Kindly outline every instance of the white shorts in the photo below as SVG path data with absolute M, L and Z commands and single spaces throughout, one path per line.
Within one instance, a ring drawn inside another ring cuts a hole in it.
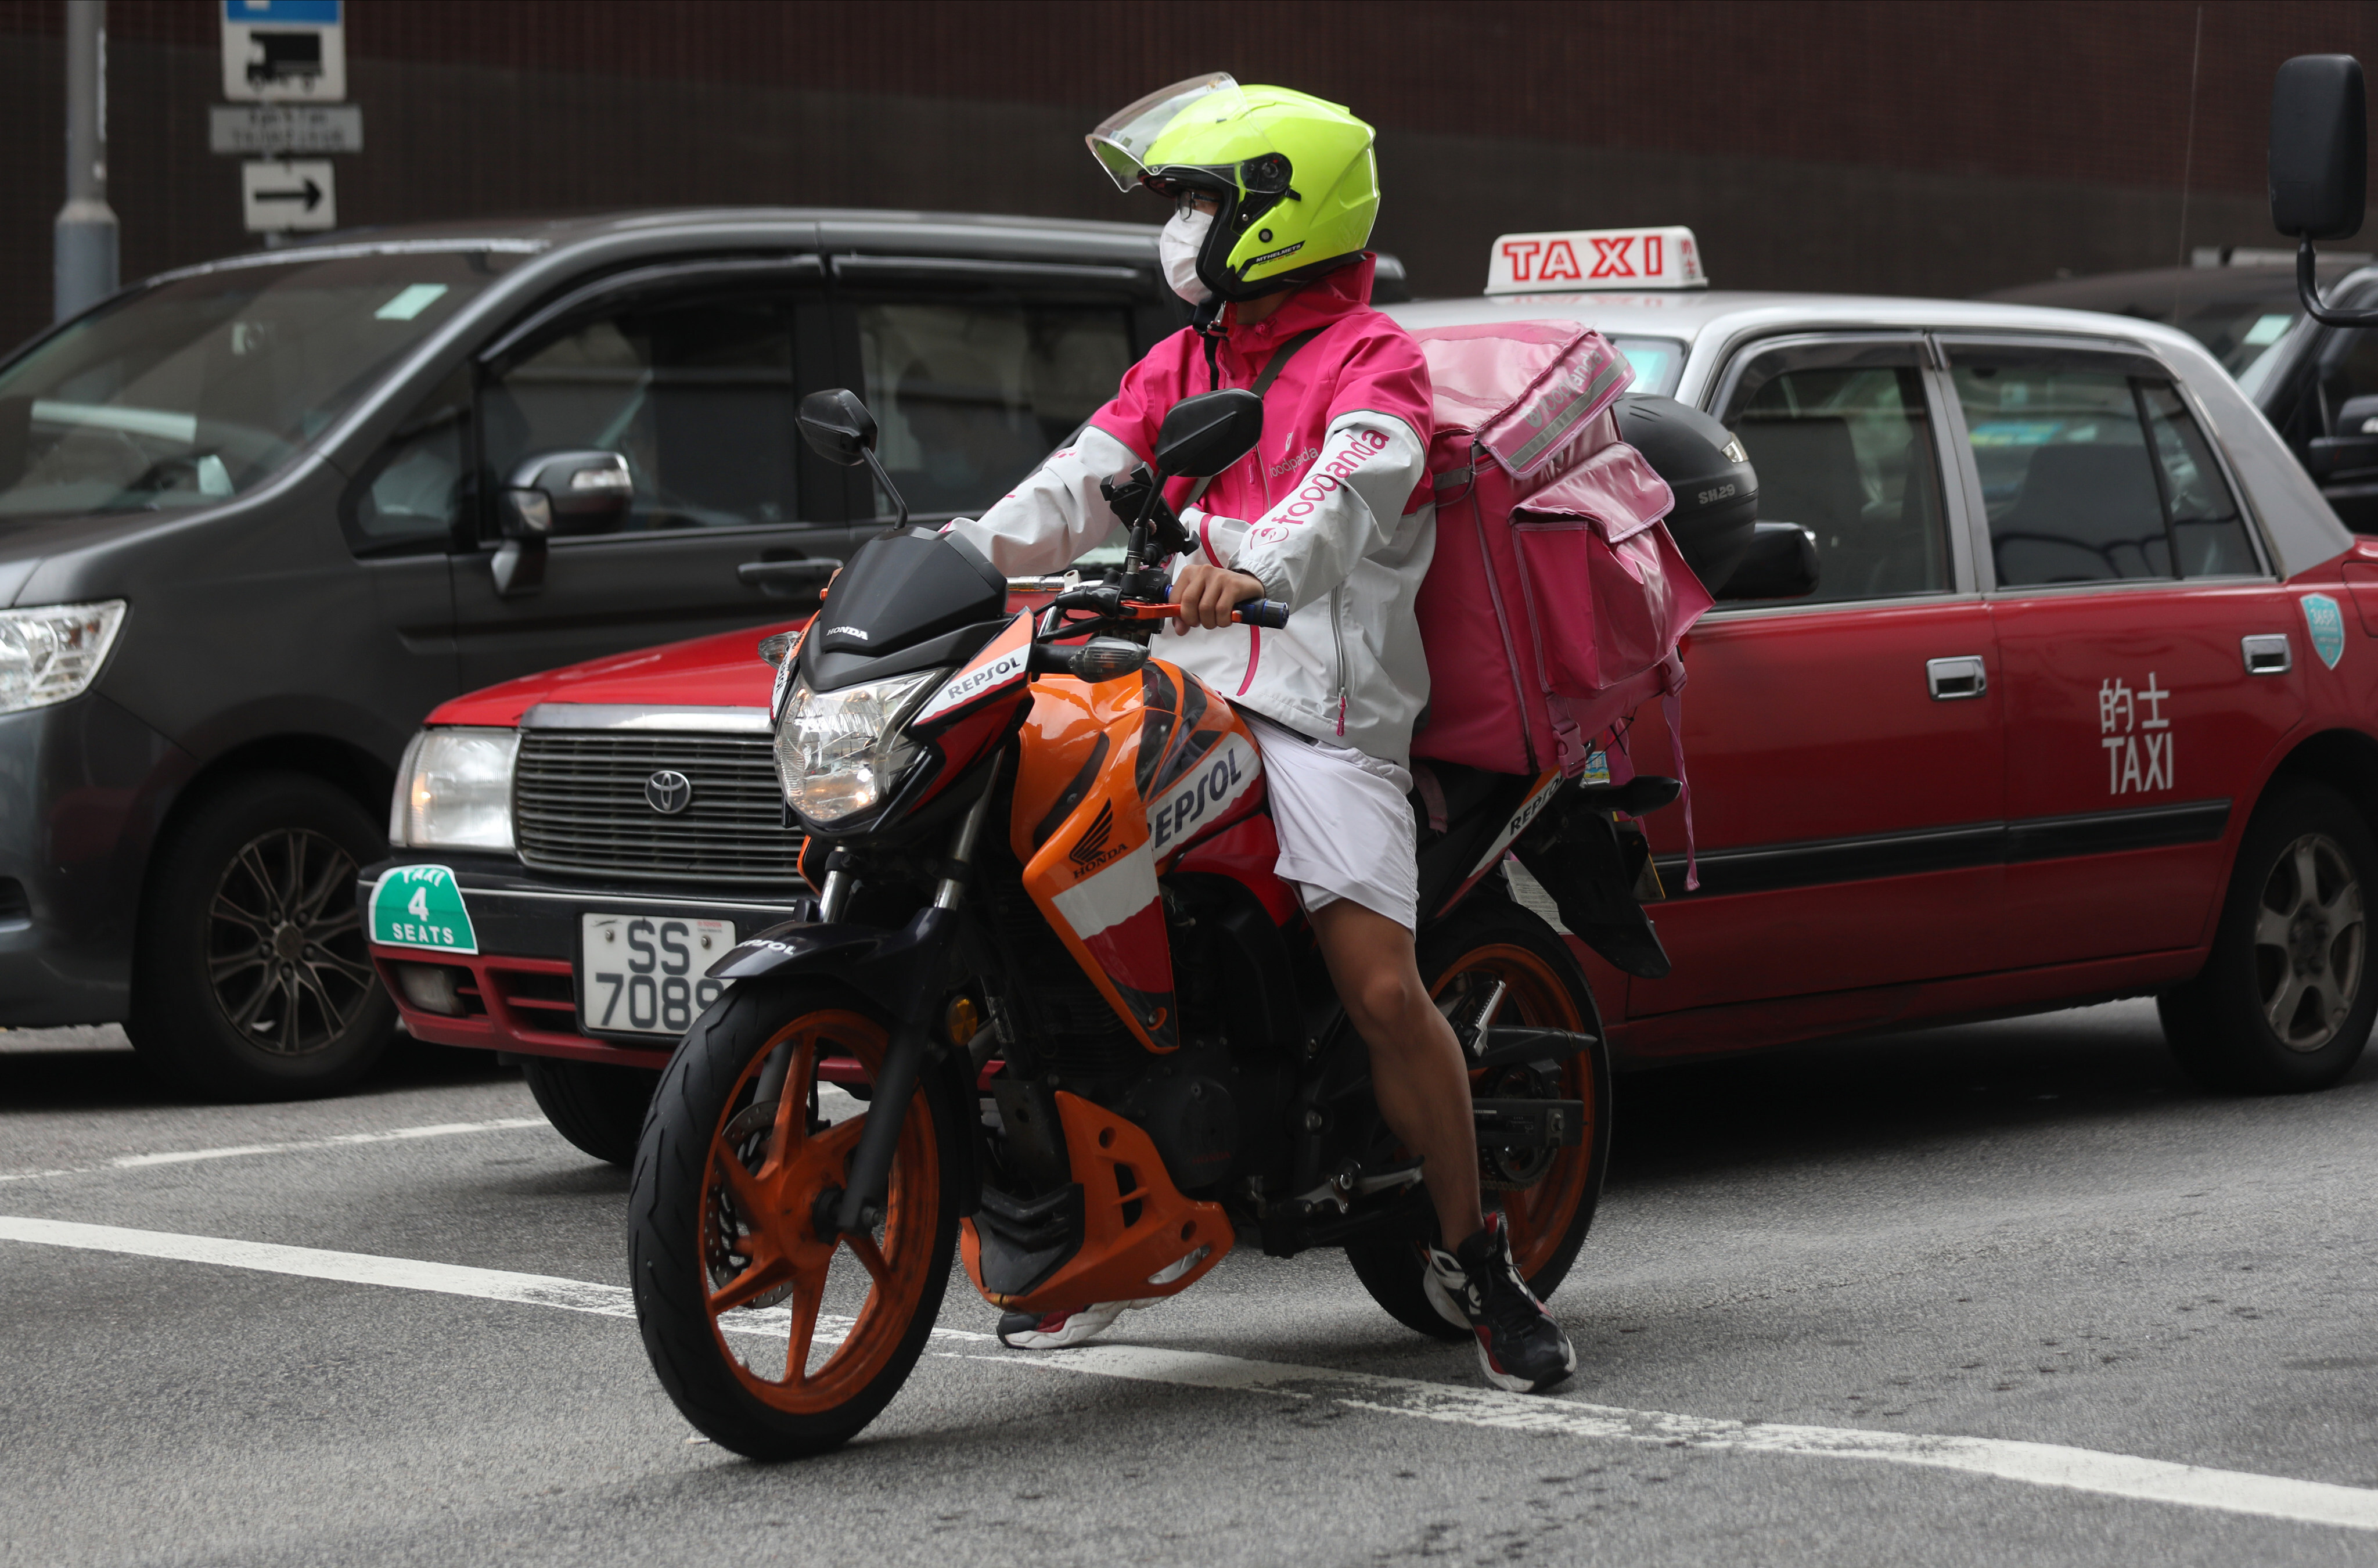
M 1342 898 L 1417 930 L 1416 818 L 1408 799 L 1413 781 L 1409 770 L 1355 749 L 1321 742 L 1242 708 L 1260 747 L 1279 851 L 1276 873 L 1293 887 L 1308 914 Z

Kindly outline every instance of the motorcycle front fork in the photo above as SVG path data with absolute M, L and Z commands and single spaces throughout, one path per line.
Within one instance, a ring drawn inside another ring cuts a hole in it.
M 930 1048 L 930 1031 L 942 1008 L 943 974 L 959 926 L 956 911 L 964 897 L 966 876 L 999 786 L 1003 758 L 954 832 L 944 872 L 931 904 L 878 951 L 873 961 L 895 960 L 909 978 L 871 1098 L 871 1111 L 847 1168 L 848 1185 L 821 1192 L 811 1217 L 820 1236 L 867 1233 L 882 1218 L 890 1170 L 907 1107 Z M 841 918 L 857 881 L 846 869 L 829 872 L 821 898 L 821 919 L 828 923 Z

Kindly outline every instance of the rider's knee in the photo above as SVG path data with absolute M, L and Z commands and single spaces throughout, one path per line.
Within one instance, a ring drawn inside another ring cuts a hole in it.
M 1416 1007 L 1428 1005 L 1425 995 L 1419 990 L 1415 977 L 1405 975 L 1391 966 L 1378 966 L 1359 976 L 1341 998 L 1365 1037 L 1397 1039 L 1406 1032 Z

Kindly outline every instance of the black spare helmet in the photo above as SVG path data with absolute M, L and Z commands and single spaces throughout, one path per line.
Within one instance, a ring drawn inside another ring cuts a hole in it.
M 1743 445 L 1718 419 L 1696 408 L 1667 396 L 1640 394 L 1622 397 L 1616 410 L 1621 438 L 1637 449 L 1674 491 L 1675 508 L 1664 521 L 1686 561 L 1711 594 L 1720 593 L 1752 538 L 1758 513 L 1758 477 Z

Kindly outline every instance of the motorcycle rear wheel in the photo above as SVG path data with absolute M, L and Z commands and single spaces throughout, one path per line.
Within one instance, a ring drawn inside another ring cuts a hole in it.
M 1579 1146 L 1556 1151 L 1541 1176 L 1524 1186 L 1483 1192 L 1487 1206 L 1502 1210 L 1510 1232 L 1515 1260 L 1539 1299 L 1548 1299 L 1567 1277 L 1584 1242 L 1603 1188 L 1610 1148 L 1611 1071 L 1602 1027 L 1585 974 L 1558 933 L 1532 912 L 1483 893 L 1423 934 L 1417 953 L 1422 976 L 1443 1007 L 1470 987 L 1500 980 L 1509 988 L 1492 1020 L 1496 1024 L 1558 1028 L 1593 1037 L 1593 1044 L 1557 1065 L 1557 1080 L 1542 1097 L 1579 1100 L 1586 1107 L 1586 1129 Z M 1422 1249 L 1407 1240 L 1385 1238 L 1349 1245 L 1349 1261 L 1373 1298 L 1399 1321 L 1423 1334 L 1453 1342 L 1469 1338 L 1468 1331 L 1441 1318 L 1425 1296 Z M 1473 1093 L 1509 1096 L 1511 1085 L 1485 1083 L 1486 1074 L 1471 1073 Z
M 914 1368 L 933 1325 L 950 1272 L 958 1226 L 956 1117 L 930 1071 L 907 1109 L 881 1221 L 866 1235 L 820 1238 L 811 1218 L 818 1195 L 847 1181 L 847 1167 L 874 1104 L 835 1120 L 840 1100 L 816 1075 L 826 1055 L 855 1057 L 872 1079 L 880 1070 L 890 1036 L 881 1012 L 844 986 L 812 977 L 741 982 L 696 1021 L 662 1077 L 639 1149 L 631 1188 L 631 1266 L 640 1329 L 656 1374 L 678 1408 L 705 1437 L 749 1458 L 777 1462 L 836 1448 L 879 1416 Z

